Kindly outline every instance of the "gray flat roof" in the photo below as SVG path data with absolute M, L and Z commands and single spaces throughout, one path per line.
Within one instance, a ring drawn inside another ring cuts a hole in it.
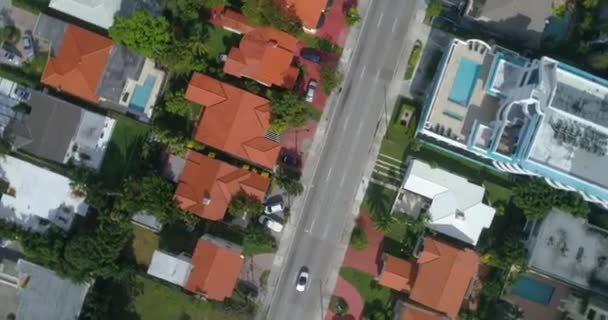
M 46 40 L 50 42 L 51 46 L 51 55 L 56 55 L 58 49 L 63 39 L 63 38 L 67 24 L 60 20 L 50 16 L 44 14 L 40 14 L 33 34 L 38 37 Z
M 127 79 L 132 79 L 137 80 L 142 70 L 145 59 L 143 56 L 129 51 L 126 47 L 118 45 L 114 45 L 112 49 L 101 80 L 96 91 L 97 95 L 118 104 Z
M 574 217 L 569 214 L 553 209 L 543 222 L 530 250 L 529 266 L 545 274 L 585 289 L 591 289 L 599 292 L 608 293 L 607 287 L 608 281 L 608 232 L 590 225 L 583 219 Z
M 478 15 L 479 20 L 489 29 L 499 33 L 516 41 L 522 42 L 527 46 L 535 48 L 539 46 L 543 31 L 544 31 L 546 19 L 552 15 L 552 0 L 486 0 L 482 1 L 476 0 L 474 2 L 484 3 Z
M 19 291 L 20 301 L 16 319 L 78 319 L 87 293 L 89 288 L 89 284 L 76 284 L 69 280 L 60 278 L 55 272 L 27 261 L 23 260 L 19 260 L 17 268 L 21 277 L 30 276 L 24 287 Z

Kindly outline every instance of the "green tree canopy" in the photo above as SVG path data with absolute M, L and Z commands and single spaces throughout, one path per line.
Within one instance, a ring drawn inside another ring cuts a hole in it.
M 169 181 L 158 175 L 150 175 L 140 178 L 131 178 L 125 182 L 122 195 L 117 203 L 116 207 L 126 212 L 135 213 L 144 210 L 149 214 L 155 216 L 162 224 L 171 224 L 178 221 L 183 221 L 185 216 L 190 215 L 179 209 L 173 199 L 174 185 Z
M 258 215 L 263 213 L 264 209 L 263 205 L 257 198 L 242 191 L 237 194 L 238 195 L 233 196 L 231 200 L 229 205 L 228 212 L 236 216 L 243 216 L 246 214 Z
M 533 179 L 526 183 L 519 184 L 514 190 L 513 202 L 518 208 L 522 209 L 527 218 L 532 219 L 539 219 L 545 217 L 550 211 L 554 207 L 578 217 L 586 217 L 590 211 L 590 208 L 579 193 L 560 190 L 551 187 L 540 179 Z
M 298 196 L 304 191 L 304 187 L 300 181 L 300 173 L 281 167 L 278 168 L 274 177 L 274 182 L 281 188 L 290 196 Z
M 251 23 L 259 25 L 267 25 L 272 26 L 280 30 L 294 35 L 298 35 L 302 33 L 302 24 L 294 10 L 293 6 L 289 6 L 284 0 L 243 0 L 242 12 Z
M 125 46 L 147 57 L 154 58 L 169 47 L 173 38 L 169 22 L 163 17 L 154 17 L 142 10 L 136 10 L 131 16 L 127 17 L 116 16 L 114 23 L 109 30 L 109 34 L 114 42 Z
M 346 16 L 346 24 L 349 26 L 353 26 L 361 20 L 362 18 L 360 15 L 356 5 L 353 5 L 347 9 Z
M 198 116 L 198 114 L 200 111 L 200 106 L 197 104 L 185 99 L 185 94 L 184 90 L 178 90 L 180 91 L 170 92 L 165 96 L 164 110 L 172 114 L 193 119 Z
M 264 253 L 269 253 L 274 251 L 275 244 L 275 240 L 268 229 L 260 224 L 256 223 L 250 223 L 246 228 L 242 246 L 242 254 L 247 256 L 251 256 Z
M 271 125 L 274 130 L 278 132 L 281 132 L 285 130 L 289 127 L 302 127 L 313 115 L 313 111 L 311 106 L 300 98 L 295 92 L 291 91 L 277 94 L 270 98 L 273 102 L 271 110 Z
M 339 72 L 337 68 L 337 64 L 333 63 L 325 63 L 327 64 L 322 64 L 320 70 L 321 86 L 325 94 L 329 95 L 333 90 L 339 86 L 343 79 L 343 75 Z

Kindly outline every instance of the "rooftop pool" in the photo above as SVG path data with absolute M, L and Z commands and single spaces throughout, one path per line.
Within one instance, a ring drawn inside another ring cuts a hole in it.
M 448 98 L 448 100 L 464 107 L 468 106 L 471 97 L 476 84 L 477 79 L 481 70 L 481 65 L 473 61 L 466 58 L 462 58 L 459 65 L 455 76 L 452 85 Z

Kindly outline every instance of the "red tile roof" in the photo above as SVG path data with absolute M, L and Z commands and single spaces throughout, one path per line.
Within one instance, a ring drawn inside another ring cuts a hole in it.
M 190 151 L 187 156 L 186 162 L 177 186 L 174 197 L 181 209 L 188 211 L 200 217 L 211 220 L 221 220 L 225 214 L 232 197 L 242 191 L 257 198 L 262 202 L 270 181 L 266 178 L 246 170 L 238 168 L 195 152 Z
M 270 102 L 266 99 L 199 73 L 194 72 L 185 95 L 186 99 L 204 106 L 204 111 L 200 118 L 195 136 L 195 140 L 202 143 L 227 152 L 258 165 L 268 168 L 273 168 L 276 163 L 281 147 L 278 143 L 264 137 L 265 132 L 270 126 Z
M 452 318 L 456 317 L 459 311 L 470 282 L 477 273 L 479 266 L 479 256 L 473 251 L 469 249 L 463 249 L 455 247 L 445 242 L 427 236 L 424 241 L 424 247 L 423 252 L 419 255 L 416 278 L 409 297 L 412 300 L 436 310 L 445 313 Z
M 407 307 L 402 313 L 399 319 L 402 320 L 443 320 L 443 318 L 421 310 L 410 307 Z
M 298 68 L 291 65 L 296 49 L 297 39 L 287 33 L 268 27 L 262 27 L 254 30 L 245 34 L 241 40 L 238 48 L 232 48 L 229 53 L 224 68 L 224 72 L 239 77 L 245 77 L 250 78 L 268 86 L 276 85 L 290 89 L 293 88 L 299 72 Z
M 61 44 L 53 44 L 59 46 L 56 56 L 50 56 L 41 78 L 42 83 L 94 103 L 98 102 L 99 98 L 96 94 L 96 90 L 99 82 L 102 76 L 113 44 L 111 40 L 95 33 L 68 23 Z
M 219 246 L 210 241 L 203 239 L 199 239 L 191 260 L 193 268 L 184 289 L 194 293 L 204 294 L 209 299 L 221 301 L 231 296 L 236 284 L 243 265 L 243 260 L 238 252 Z
M 209 22 L 215 26 L 222 27 L 231 31 L 243 34 L 253 31 L 255 28 L 247 22 L 246 18 L 241 14 L 230 9 L 226 9 L 220 6 L 216 6 L 211 9 L 211 16 Z
M 378 280 L 379 284 L 393 289 L 398 291 L 409 292 L 416 276 L 416 268 L 415 264 L 409 261 L 394 257 L 389 255 L 384 262 L 382 273 L 379 275 Z
M 297 15 L 306 29 L 313 30 L 317 30 L 317 25 L 320 19 L 321 14 L 325 9 L 327 5 L 328 0 L 286 0 L 289 5 L 293 6 Z

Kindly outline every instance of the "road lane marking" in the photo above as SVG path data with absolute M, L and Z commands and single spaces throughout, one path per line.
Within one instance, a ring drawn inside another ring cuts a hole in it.
M 329 179 L 331 175 L 333 168 L 334 167 L 330 167 L 330 168 L 325 180 L 327 182 Z
M 384 12 L 381 12 L 377 25 L 377 27 L 379 27 L 382 21 L 384 14 Z
M 306 229 L 305 230 L 306 233 L 311 233 L 311 232 L 314 227 L 316 220 L 316 216 L 315 216 L 312 221 L 309 227 Z
M 366 65 L 364 65 L 359 77 L 361 79 L 362 79 L 366 71 Z
M 393 23 L 392 30 L 392 32 L 396 32 L 395 31 L 397 24 L 398 20 L 396 18 Z

